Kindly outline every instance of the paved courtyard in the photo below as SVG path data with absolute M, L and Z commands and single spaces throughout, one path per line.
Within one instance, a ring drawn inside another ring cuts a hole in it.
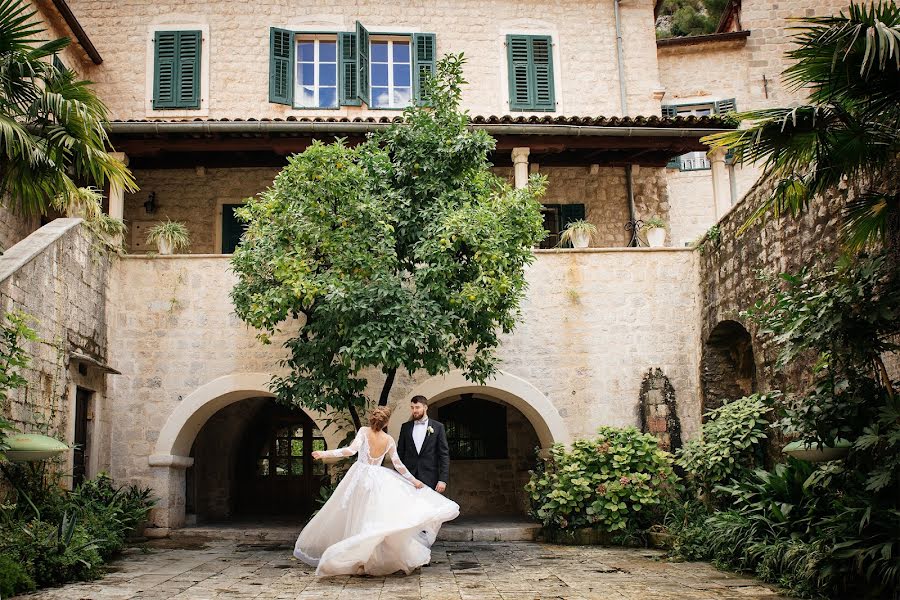
M 215 599 L 297 599 L 410 600 L 417 599 L 502 600 L 559 599 L 612 600 L 688 599 L 695 600 L 732 599 L 785 599 L 772 589 L 753 580 L 724 573 L 705 563 L 670 563 L 659 560 L 660 552 L 649 550 L 545 545 L 531 542 L 440 542 L 434 547 L 432 564 L 411 575 L 373 578 L 345 577 L 318 579 L 311 568 L 291 558 L 291 545 L 280 542 L 244 543 L 237 541 L 212 541 L 197 539 L 151 541 L 144 550 L 132 547 L 102 580 L 66 586 L 18 597 L 22 600 Z

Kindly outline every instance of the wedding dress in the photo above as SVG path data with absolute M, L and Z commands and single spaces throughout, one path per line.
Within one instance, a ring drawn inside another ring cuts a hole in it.
M 459 505 L 426 486 L 417 490 L 412 483 L 415 479 L 399 459 L 394 440 L 390 440 L 384 453 L 376 458 L 370 455 L 367 426 L 358 431 L 351 446 L 322 453 L 328 457 L 347 457 L 358 453 L 358 458 L 327 502 L 302 531 L 295 545 L 294 556 L 317 569 L 316 574 L 322 576 L 355 574 L 387 575 L 399 571 L 410 572 L 430 561 L 430 549 L 442 524 L 459 516 Z M 386 455 L 390 457 L 396 472 L 381 466 Z

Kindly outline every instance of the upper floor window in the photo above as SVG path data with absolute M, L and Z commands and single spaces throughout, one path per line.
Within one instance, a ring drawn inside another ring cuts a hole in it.
M 298 37 L 296 50 L 297 62 L 296 68 L 297 72 L 296 78 L 297 86 L 295 90 L 295 106 L 303 107 L 338 108 L 338 74 L 337 36 L 306 36 Z
M 662 117 L 674 117 L 722 115 L 736 110 L 735 98 L 730 99 L 712 100 L 705 102 L 700 102 L 662 105 Z M 711 168 L 705 152 L 690 152 L 674 158 L 667 163 L 667 168 L 673 168 L 685 171 L 707 170 Z
M 175 109 L 200 109 L 200 74 L 202 33 L 198 29 L 189 31 L 156 31 L 154 37 L 154 53 L 153 110 Z
M 507 42 L 509 89 L 509 108 L 513 111 L 552 111 L 556 109 L 553 66 L 553 45 L 551 36 L 521 35 L 507 35 Z
M 313 35 L 273 28 L 270 33 L 270 73 L 269 92 L 270 102 L 290 105 L 300 108 L 333 108 L 365 104 L 372 108 L 402 109 L 414 101 L 426 101 L 425 80 L 434 73 L 436 56 L 435 34 L 415 33 L 407 35 L 370 34 L 358 21 L 355 31 L 323 35 Z

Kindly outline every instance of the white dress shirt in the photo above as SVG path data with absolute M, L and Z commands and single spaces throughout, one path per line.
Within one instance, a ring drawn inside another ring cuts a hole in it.
M 428 420 L 427 416 L 414 422 L 413 427 L 412 436 L 417 452 L 420 453 L 427 434 Z

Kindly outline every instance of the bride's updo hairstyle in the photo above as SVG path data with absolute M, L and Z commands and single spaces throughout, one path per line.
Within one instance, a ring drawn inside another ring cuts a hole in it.
M 369 418 L 369 427 L 375 431 L 380 431 L 386 427 L 391 415 L 391 409 L 387 407 L 375 407 L 370 413 Z

